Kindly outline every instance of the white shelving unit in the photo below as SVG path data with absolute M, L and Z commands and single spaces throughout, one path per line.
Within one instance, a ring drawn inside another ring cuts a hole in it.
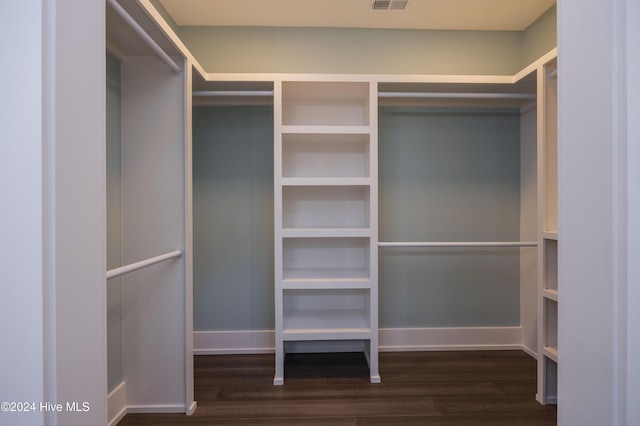
M 377 91 L 370 81 L 315 81 L 311 79 L 295 81 L 275 81 L 274 86 L 274 161 L 276 361 L 274 385 L 284 384 L 284 357 L 290 345 L 302 342 L 322 342 L 325 349 L 345 347 L 339 342 L 350 342 L 350 348 L 361 348 L 369 362 L 371 382 L 379 382 L 378 365 L 377 222 Z
M 543 404 L 557 404 L 557 366 L 559 361 L 558 342 L 558 312 L 559 294 L 558 271 L 558 198 L 557 181 L 558 171 L 557 152 L 557 59 L 555 58 L 538 68 L 538 91 L 539 95 L 538 122 L 538 230 L 538 287 L 539 291 L 538 312 L 538 379 L 537 400 Z

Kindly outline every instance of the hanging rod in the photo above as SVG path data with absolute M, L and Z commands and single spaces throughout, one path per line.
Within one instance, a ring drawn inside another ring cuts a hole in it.
M 176 64 L 173 60 L 146 32 L 128 13 L 116 0 L 108 0 L 108 2 L 120 17 L 128 23 L 131 27 L 158 55 L 176 74 L 180 74 L 182 72 L 181 67 Z
M 557 78 L 558 71 L 556 70 L 558 69 L 553 69 L 547 73 L 547 78 L 550 79 Z
M 536 94 L 509 93 L 467 93 L 449 92 L 445 93 L 441 92 L 379 92 L 377 97 L 384 98 L 422 98 L 451 99 L 536 99 Z
M 266 90 L 264 91 L 194 91 L 192 96 L 203 97 L 260 97 L 265 96 L 263 97 L 273 96 L 273 91 Z
M 123 275 L 161 262 L 167 260 L 174 258 L 180 258 L 183 254 L 183 250 L 176 250 L 171 252 L 161 255 L 137 262 L 114 269 L 110 270 L 106 272 L 106 276 L 107 280 L 118 277 Z
M 537 242 L 378 242 L 378 247 L 530 247 L 537 246 Z

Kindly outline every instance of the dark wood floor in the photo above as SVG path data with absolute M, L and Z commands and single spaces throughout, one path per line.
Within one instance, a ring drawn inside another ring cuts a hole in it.
M 381 384 L 369 384 L 367 367 L 362 354 L 287 355 L 285 385 L 272 386 L 274 355 L 195 356 L 195 398 L 199 405 L 194 415 L 174 414 L 128 414 L 118 425 L 156 425 L 163 426 L 188 424 L 201 425 L 332 425 L 340 426 L 375 425 L 456 425 L 509 426 L 520 425 L 543 426 L 556 424 L 556 406 L 541 406 L 535 401 L 536 383 L 536 361 L 522 351 L 463 351 L 459 352 L 424 352 L 380 353 Z

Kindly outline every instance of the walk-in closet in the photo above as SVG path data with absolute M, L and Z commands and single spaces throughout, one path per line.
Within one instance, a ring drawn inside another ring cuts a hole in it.
M 499 424 L 621 426 L 640 424 L 640 290 L 639 85 L 640 6 L 628 0 L 430 0 L 69 0 L 11 2 L 2 15 L 3 99 L 0 171 L 2 262 L 0 381 L 0 425 L 237 424 Z
M 197 59 L 201 46 L 193 42 L 197 29 L 185 27 L 179 34 L 162 4 L 109 1 L 107 59 L 108 234 L 109 270 L 148 259 L 154 265 L 108 279 L 109 405 L 114 422 L 128 412 L 193 412 L 193 355 L 275 353 L 273 384 L 286 386 L 286 356 L 295 353 L 360 352 L 368 368 L 370 383 L 385 383 L 378 365 L 379 351 L 521 350 L 538 359 L 538 402 L 556 403 L 557 327 L 557 210 L 554 72 L 556 68 L 555 43 L 527 50 L 524 63 L 493 53 L 495 63 L 467 59 L 468 63 L 408 63 L 406 72 L 388 73 L 385 65 L 348 73 L 330 64 L 311 72 L 262 72 L 258 62 L 256 72 L 209 72 Z M 466 41 L 451 36 L 442 42 L 469 49 L 499 43 L 511 54 L 518 53 L 503 34 L 475 34 Z M 555 9 L 543 15 L 538 32 L 554 31 Z M 242 53 L 241 40 L 228 48 Z M 248 33 L 246 43 L 259 37 Z

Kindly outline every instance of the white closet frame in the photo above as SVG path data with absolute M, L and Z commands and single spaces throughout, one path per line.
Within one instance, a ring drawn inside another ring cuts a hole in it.
M 557 404 L 557 370 L 559 358 L 558 349 L 558 311 L 559 305 L 558 259 L 558 155 L 557 116 L 557 59 L 553 57 L 538 66 L 538 91 L 539 95 L 538 124 L 538 273 L 538 383 L 536 399 L 543 404 Z
M 115 424 L 128 413 L 177 412 L 191 415 L 195 410 L 193 375 L 192 211 L 191 150 L 192 65 L 135 2 L 108 1 L 107 49 L 121 60 L 122 88 L 121 180 L 122 190 L 122 262 L 127 265 L 107 272 L 107 285 L 122 285 L 122 351 L 123 381 L 108 394 L 108 425 Z

